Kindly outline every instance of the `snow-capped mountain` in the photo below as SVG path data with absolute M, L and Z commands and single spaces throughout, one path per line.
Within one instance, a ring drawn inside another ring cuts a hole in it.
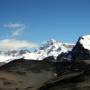
M 71 51 L 74 45 L 72 44 L 65 43 L 57 41 L 53 39 L 52 39 L 48 41 L 43 44 L 33 52 L 31 52 L 28 50 L 19 50 L 5 51 L 1 51 L 0 54 L 0 62 L 8 62 L 15 59 L 20 58 L 22 58 L 30 60 L 30 59 L 35 60 L 42 60 L 47 57 L 52 56 L 56 59 L 59 54 L 64 53 L 68 53 L 66 52 Z
M 64 53 L 68 53 L 66 52 L 71 51 L 74 45 L 75 44 L 70 44 L 57 41 L 53 39 L 52 39 L 48 41 L 43 44 L 41 44 L 43 45 L 34 51 L 36 52 L 28 53 L 27 53 L 23 55 L 25 59 L 29 59 L 42 60 L 47 57 L 52 56 L 56 59 L 59 54 Z
M 76 45 L 67 43 L 60 42 L 53 39 L 47 41 L 39 47 L 37 49 L 36 48 L 34 52 L 30 52 L 29 50 L 20 50 L 4 51 L 0 51 L 0 62 L 8 62 L 15 59 L 22 58 L 30 60 L 46 60 L 44 59 L 49 57 L 50 59 L 53 55 L 54 59 L 57 59 L 57 57 L 59 61 L 62 57 L 62 61 L 63 59 L 64 55 L 66 59 L 71 60 L 81 60 L 90 59 L 90 35 L 86 35 L 84 36 L 79 37 L 78 41 L 77 41 Z
M 23 58 L 23 54 L 27 53 L 31 53 L 30 52 L 29 50 L 12 50 L 10 51 L 0 51 L 0 62 L 8 62 L 15 59 Z
M 75 46 L 72 50 L 69 56 L 71 56 L 71 59 L 76 60 L 85 60 L 90 59 L 90 35 L 84 35 L 86 36 L 81 36 L 78 40 Z
M 12 56 L 15 57 L 13 56 L 18 56 L 22 55 L 26 53 L 30 53 L 30 51 L 28 50 L 8 50 L 4 51 L 0 51 L 0 55 Z

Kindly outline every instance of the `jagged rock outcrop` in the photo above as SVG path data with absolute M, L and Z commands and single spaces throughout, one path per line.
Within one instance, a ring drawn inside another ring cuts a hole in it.
M 80 37 L 75 46 L 70 53 L 72 61 L 73 60 L 86 60 L 90 59 L 90 35 L 88 35 Z

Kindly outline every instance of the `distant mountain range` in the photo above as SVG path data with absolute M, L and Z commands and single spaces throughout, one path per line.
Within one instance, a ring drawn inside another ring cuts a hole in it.
M 71 60 L 81 60 L 90 59 L 90 35 L 87 35 L 79 37 L 78 42 L 77 40 L 76 44 L 66 43 L 60 42 L 56 40 L 52 39 L 47 41 L 38 48 L 37 49 L 36 48 L 34 52 L 30 52 L 27 48 L 27 50 L 20 50 L 4 51 L 0 51 L 0 62 L 7 62 L 11 61 L 15 59 L 19 59 L 22 58 L 30 60 L 45 60 L 51 58 L 49 57 L 53 57 L 54 61 L 60 61 L 64 59 Z

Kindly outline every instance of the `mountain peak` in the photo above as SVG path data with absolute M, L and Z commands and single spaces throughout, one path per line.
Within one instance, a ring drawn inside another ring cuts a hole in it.
M 58 40 L 56 40 L 52 38 L 53 39 L 47 40 L 50 42 L 56 42 Z
M 58 43 L 58 41 L 54 39 L 51 39 L 46 41 L 41 45 L 44 46 L 48 46 L 46 45 L 50 46 L 48 45 L 54 45 L 52 44 Z M 59 43 L 60 43 L 61 42 L 59 42 Z
M 74 48 L 72 49 L 70 57 L 71 55 L 72 59 L 73 60 L 89 60 L 90 58 L 90 35 L 86 35 L 79 37 L 79 38 Z
M 79 38 L 81 39 L 79 41 L 81 45 L 82 43 L 82 45 L 85 49 L 90 50 L 90 35 L 86 35 Z
M 41 54 L 42 59 L 43 59 L 50 56 L 54 56 L 54 58 L 57 58 L 58 55 L 62 53 L 67 53 L 69 50 L 70 52 L 73 47 L 74 46 L 70 44 L 66 44 L 55 40 L 56 39 L 51 39 L 45 42 L 45 43 L 41 45 L 42 46 L 38 48 L 35 53 L 40 54 Z M 40 59 L 41 59 L 41 58 L 40 57 Z

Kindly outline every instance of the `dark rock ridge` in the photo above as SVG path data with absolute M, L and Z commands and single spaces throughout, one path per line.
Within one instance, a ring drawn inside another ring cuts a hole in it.
M 0 70 L 2 70 L 14 72 L 16 70 L 22 71 L 25 70 L 26 72 L 30 70 L 30 71 L 34 72 L 36 70 L 37 73 L 39 71 L 42 70 L 40 71 L 44 70 L 48 71 L 52 66 L 52 63 L 47 61 L 43 61 L 33 60 L 28 60 L 21 58 L 23 59 L 20 59 L 14 60 L 8 63 L 3 65 L 3 66 L 0 67 Z
M 61 53 L 59 56 L 58 54 L 57 61 L 63 62 L 61 61 L 65 60 L 70 60 L 68 61 L 73 60 L 90 60 L 90 50 L 85 48 L 81 42 L 79 42 L 85 38 L 83 36 L 79 38 L 76 44 L 71 51 L 70 51 L 66 53 Z M 87 45 L 87 40 L 86 43 Z
M 52 62 L 58 61 L 56 60 L 55 59 L 53 56 L 50 56 L 45 58 L 44 57 L 43 61 Z
M 75 46 L 70 53 L 72 61 L 73 60 L 89 60 L 90 58 L 90 51 L 89 50 L 84 48 L 82 44 L 80 43 L 80 39 L 84 39 L 81 37 L 80 37 Z

